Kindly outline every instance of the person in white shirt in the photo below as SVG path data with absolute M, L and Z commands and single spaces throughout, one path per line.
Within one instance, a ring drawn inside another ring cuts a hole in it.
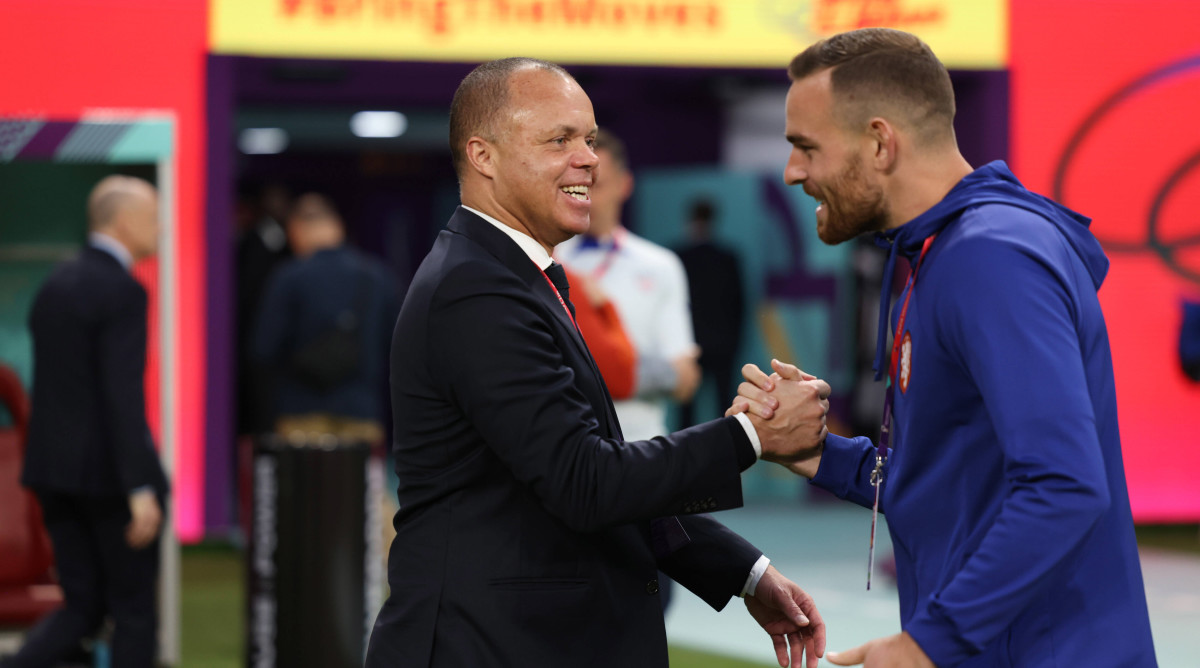
M 621 223 L 622 207 L 632 194 L 634 182 L 624 144 L 613 134 L 601 128 L 596 138 L 595 149 L 598 160 L 591 192 L 591 220 L 588 232 L 559 244 L 554 257 L 575 272 L 593 278 L 610 297 L 634 345 L 638 360 L 634 397 L 614 402 L 624 437 L 639 440 L 669 433 L 666 419 L 667 401 L 689 402 L 699 385 L 701 376 L 688 301 L 687 276 L 678 255 L 628 231 Z

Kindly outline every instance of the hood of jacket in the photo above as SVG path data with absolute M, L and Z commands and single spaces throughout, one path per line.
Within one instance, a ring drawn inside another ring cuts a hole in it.
M 897 254 L 902 254 L 912 263 L 916 261 L 927 238 L 941 232 L 949 225 L 959 220 L 966 209 L 985 204 L 1005 204 L 1029 210 L 1050 221 L 1068 241 L 1088 269 L 1095 287 L 1099 288 L 1108 270 L 1109 262 L 1096 238 L 1088 230 L 1091 220 L 1041 195 L 1028 191 L 1017 179 L 1003 161 L 994 161 L 968 174 L 941 200 L 927 211 L 897 228 L 876 234 L 876 244 L 889 250 L 883 278 L 876 356 L 874 363 L 875 379 L 881 381 L 885 367 L 884 357 L 890 324 L 890 302 Z

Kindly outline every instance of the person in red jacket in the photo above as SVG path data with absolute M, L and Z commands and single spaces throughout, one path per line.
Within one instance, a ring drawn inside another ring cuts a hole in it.
M 595 280 L 580 274 L 565 270 L 572 294 L 585 295 L 585 299 L 575 299 L 576 321 L 612 398 L 617 400 L 632 397 L 635 387 L 637 361 L 636 352 L 615 308 L 604 291 Z

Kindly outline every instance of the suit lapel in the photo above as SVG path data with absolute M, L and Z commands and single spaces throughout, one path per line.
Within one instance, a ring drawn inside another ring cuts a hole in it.
M 605 432 L 620 439 L 621 433 L 612 402 L 598 369 L 582 336 L 544 273 L 513 240 L 488 222 L 460 206 L 451 218 L 447 226 L 450 231 L 466 236 L 480 245 L 521 278 L 546 308 L 574 346 L 577 352 L 587 363 L 601 391 L 603 406 L 593 406 L 604 424 Z

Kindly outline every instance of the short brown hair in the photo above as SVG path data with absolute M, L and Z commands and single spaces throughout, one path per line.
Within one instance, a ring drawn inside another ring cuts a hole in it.
M 490 61 L 479 65 L 466 76 L 457 88 L 450 107 L 449 142 L 455 170 L 461 180 L 465 163 L 466 142 L 473 136 L 480 136 L 490 141 L 496 141 L 496 124 L 509 101 L 509 80 L 514 73 L 521 69 L 534 68 L 548 70 L 572 78 L 561 66 L 543 60 L 521 57 L 515 57 Z
M 953 90 L 948 71 L 924 42 L 911 33 L 885 28 L 867 28 L 839 34 L 817 42 L 795 57 L 787 70 L 793 82 L 830 68 L 836 112 L 846 126 L 861 126 L 884 110 L 896 112 L 917 132 L 929 139 L 953 137 L 953 121 L 956 109 Z
M 622 169 L 626 171 L 630 169 L 627 150 L 624 142 L 618 137 L 610 131 L 603 128 L 599 128 L 595 139 L 594 150 L 604 150 L 608 151 L 614 162 Z

